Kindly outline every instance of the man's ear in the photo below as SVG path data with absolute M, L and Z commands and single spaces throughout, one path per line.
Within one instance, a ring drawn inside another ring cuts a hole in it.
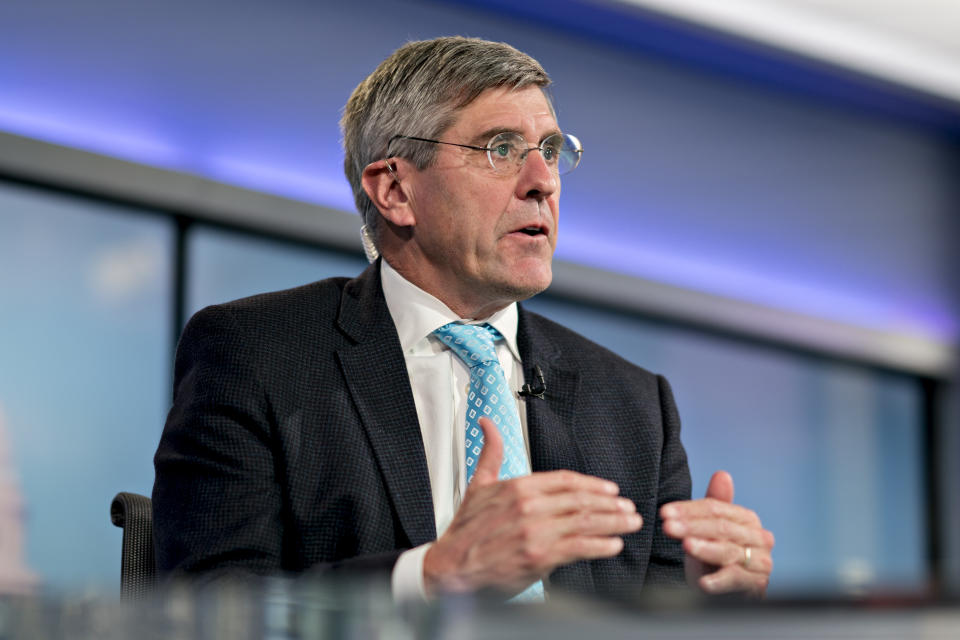
M 361 183 L 365 192 L 384 218 L 394 225 L 402 227 L 415 225 L 415 219 L 407 193 L 401 179 L 406 171 L 410 170 L 409 166 L 403 159 L 392 159 L 375 161 L 364 168 L 361 178 Z

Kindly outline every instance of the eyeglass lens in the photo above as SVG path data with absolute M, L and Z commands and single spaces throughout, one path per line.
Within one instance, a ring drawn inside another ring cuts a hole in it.
M 494 136 L 487 145 L 487 153 L 491 166 L 498 172 L 506 173 L 518 171 L 531 151 L 539 150 L 546 164 L 560 175 L 568 174 L 579 164 L 582 153 L 582 148 L 578 139 L 571 134 L 555 134 L 544 139 L 538 147 L 530 147 L 524 138 L 518 134 L 505 132 Z

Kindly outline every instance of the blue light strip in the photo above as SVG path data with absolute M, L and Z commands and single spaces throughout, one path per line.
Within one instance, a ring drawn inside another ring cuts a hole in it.
M 226 183 L 352 212 L 353 198 L 339 166 L 341 152 L 333 135 L 321 141 L 321 149 L 305 145 L 289 152 L 281 139 L 274 148 L 238 147 L 229 136 L 244 137 L 228 125 L 218 130 L 216 109 L 176 111 L 176 105 L 127 100 L 129 87 L 104 84 L 100 93 L 88 92 L 83 103 L 68 98 L 80 88 L 50 77 L 31 92 L 14 91 L 16 75 L 4 74 L 4 66 L 0 63 L 0 128 L 17 134 L 158 167 L 192 173 Z M 578 0 L 562 3 L 532 0 L 526 3 L 462 0 L 463 4 L 549 24 L 569 37 L 573 48 L 579 39 L 650 52 L 704 68 L 778 86 L 800 94 L 828 98 L 838 104 L 890 114 L 953 134 L 960 132 L 960 111 L 945 109 L 935 100 L 814 64 L 663 19 Z M 778 274 L 760 259 L 733 264 L 713 255 L 688 255 L 660 246 L 639 247 L 623 237 L 599 241 L 570 224 L 572 210 L 567 206 L 558 256 L 564 259 L 713 294 L 885 330 L 917 332 L 953 341 L 959 332 L 957 313 L 942 300 L 927 304 L 922 299 L 896 299 L 887 292 L 834 285 L 831 273 L 819 272 L 813 264 L 802 274 Z M 41 70 L 21 69 L 23 77 Z M 582 220 L 590 220 L 589 212 L 579 211 Z

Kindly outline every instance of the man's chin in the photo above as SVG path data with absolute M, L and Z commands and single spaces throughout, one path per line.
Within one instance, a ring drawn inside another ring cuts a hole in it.
M 508 287 L 511 296 L 515 301 L 519 301 L 527 299 L 536 295 L 547 289 L 552 281 L 552 270 L 550 265 L 545 265 L 535 272 L 528 271 L 522 274 L 523 277 L 516 278 L 511 281 Z

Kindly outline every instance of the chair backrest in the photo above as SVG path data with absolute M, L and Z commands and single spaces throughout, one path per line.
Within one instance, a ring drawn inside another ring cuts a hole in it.
M 135 493 L 119 492 L 113 500 L 110 511 L 112 524 L 123 529 L 121 560 L 121 599 L 132 600 L 143 598 L 155 589 L 157 581 L 152 528 L 152 504 L 150 498 Z

